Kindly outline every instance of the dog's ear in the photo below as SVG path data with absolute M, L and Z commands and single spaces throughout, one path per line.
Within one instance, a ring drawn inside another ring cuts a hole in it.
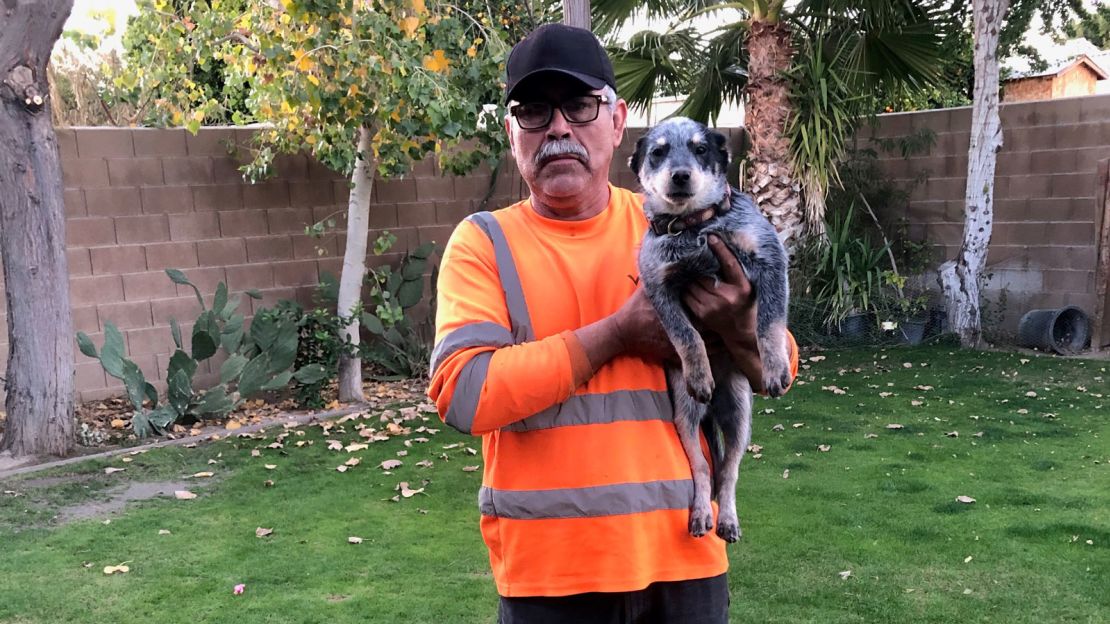
M 710 143 L 713 147 L 715 156 L 719 159 L 718 163 L 722 172 L 727 171 L 730 160 L 730 155 L 728 147 L 728 139 L 724 134 L 710 129 L 707 134 Z
M 643 161 L 646 142 L 646 135 L 637 140 L 636 147 L 628 163 L 634 174 L 636 176 L 637 182 L 640 182 L 639 175 L 640 167 Z

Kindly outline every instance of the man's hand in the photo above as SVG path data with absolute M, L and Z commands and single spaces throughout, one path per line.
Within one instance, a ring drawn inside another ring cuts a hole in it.
M 709 278 L 703 278 L 688 288 L 684 301 L 696 323 L 705 329 L 719 335 L 736 364 L 751 382 L 754 391 L 761 391 L 762 369 L 756 338 L 756 310 L 754 289 L 736 258 L 724 243 L 715 235 L 708 235 L 708 244 L 717 257 L 721 267 L 721 279 L 716 281 Z
M 664 360 L 678 357 L 659 319 L 656 311 L 644 292 L 642 287 L 638 287 L 625 303 L 613 316 L 617 334 L 621 345 L 621 352 L 647 359 Z

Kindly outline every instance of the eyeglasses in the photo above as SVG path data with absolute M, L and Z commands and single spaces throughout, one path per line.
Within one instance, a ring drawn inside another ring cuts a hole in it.
M 510 108 L 510 112 L 517 120 L 521 128 L 527 130 L 544 128 L 551 122 L 555 109 L 558 108 L 569 123 L 578 124 L 583 124 L 595 121 L 598 117 L 601 104 L 610 102 L 607 97 L 600 95 L 586 95 L 570 98 L 558 104 L 540 101 L 516 104 Z

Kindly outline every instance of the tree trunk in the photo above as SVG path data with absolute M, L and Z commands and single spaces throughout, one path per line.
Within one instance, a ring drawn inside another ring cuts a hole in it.
M 345 251 L 338 295 L 337 314 L 343 317 L 354 317 L 344 330 L 347 337 L 356 348 L 360 341 L 360 324 L 357 310 L 361 309 L 362 289 L 366 271 L 366 254 L 371 193 L 375 174 L 376 162 L 371 156 L 371 131 L 364 126 L 359 128 L 358 155 L 352 176 L 352 188 L 349 196 Z M 338 392 L 340 401 L 348 402 L 363 401 L 361 361 L 358 357 L 342 357 L 340 363 Z
M 564 24 L 588 30 L 591 30 L 590 0 L 563 0 Z
M 965 225 L 962 244 L 956 258 L 940 265 L 940 278 L 946 301 L 949 327 L 959 335 L 962 344 L 967 347 L 978 347 L 982 341 L 979 280 L 985 266 L 988 248 L 992 233 L 996 156 L 1003 142 L 999 116 L 999 65 L 997 53 L 1000 29 L 1010 0 L 973 0 L 974 30 L 974 89 L 967 183 L 965 193 Z
M 745 87 L 746 119 L 745 124 L 751 140 L 747 173 L 748 191 L 754 196 L 756 203 L 779 232 L 780 237 L 790 248 L 799 241 L 804 231 L 805 221 L 800 198 L 800 185 L 794 178 L 790 152 L 790 143 L 785 131 L 792 112 L 787 81 L 783 75 L 791 64 L 793 53 L 790 27 L 784 22 L 753 20 L 747 40 L 749 79 Z
M 74 443 L 74 335 L 70 308 L 61 166 L 51 115 L 46 69 L 52 49 L 72 8 L 72 0 L 5 1 L 0 12 L 0 245 L 6 289 L 9 356 L 5 381 L 7 422 L 0 449 L 17 457 L 38 454 L 65 455 Z

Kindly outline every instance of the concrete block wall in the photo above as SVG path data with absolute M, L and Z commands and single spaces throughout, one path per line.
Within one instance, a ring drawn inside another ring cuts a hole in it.
M 168 319 L 177 318 L 187 339 L 199 307 L 192 289 L 173 284 L 163 272 L 169 267 L 183 270 L 210 302 L 219 281 L 226 281 L 233 294 L 256 288 L 264 297 L 257 301 L 244 297 L 241 310 L 249 316 L 260 307 L 288 298 L 308 303 L 323 271 L 339 276 L 346 233 L 341 230 L 321 240 L 304 235 L 305 226 L 334 214 L 342 229 L 348 197 L 348 181 L 305 156 L 283 156 L 275 163 L 276 177 L 258 184 L 245 183 L 238 169 L 241 162 L 229 155 L 228 144 L 247 144 L 250 130 L 204 127 L 196 137 L 183 130 L 96 128 L 59 128 L 57 132 L 62 162 L 74 330 L 87 332 L 100 346 L 106 321 L 112 321 L 124 335 L 128 352 L 149 378 L 162 383 L 173 346 Z M 405 250 L 428 241 L 444 243 L 456 223 L 473 211 L 489 189 L 491 174 L 488 169 L 460 178 L 440 176 L 432 162 L 421 163 L 406 179 L 376 182 L 372 196 L 370 242 L 387 229 L 399 238 L 393 252 L 368 263 L 395 262 Z M 78 400 L 93 400 L 122 393 L 122 383 L 106 375 L 98 362 L 77 353 Z M 506 204 L 520 196 L 520 177 L 510 173 L 500 177 L 492 204 Z M 220 361 L 210 360 L 197 372 L 200 383 L 214 380 Z M 0 366 L 7 366 L 7 328 L 0 325 Z
M 987 298 L 997 301 L 1006 293 L 1002 331 L 1015 331 L 1021 315 L 1029 309 L 1078 305 L 1091 314 L 1095 313 L 1099 215 L 1097 177 L 1099 160 L 1110 158 L 1110 96 L 1086 97 L 1002 104 L 1000 115 L 1004 139 L 997 163 L 993 234 L 988 256 L 988 271 L 994 275 L 988 285 Z M 954 258 L 962 239 L 967 160 L 970 137 L 970 107 L 882 116 L 874 136 L 887 138 L 907 135 L 921 127 L 931 128 L 937 135 L 937 143 L 929 153 L 906 159 L 888 154 L 881 159 L 884 171 L 904 184 L 923 171 L 927 181 L 917 186 L 906 211 L 894 214 L 889 207 L 876 207 L 888 217 L 907 219 L 910 237 L 934 244 L 937 261 Z

